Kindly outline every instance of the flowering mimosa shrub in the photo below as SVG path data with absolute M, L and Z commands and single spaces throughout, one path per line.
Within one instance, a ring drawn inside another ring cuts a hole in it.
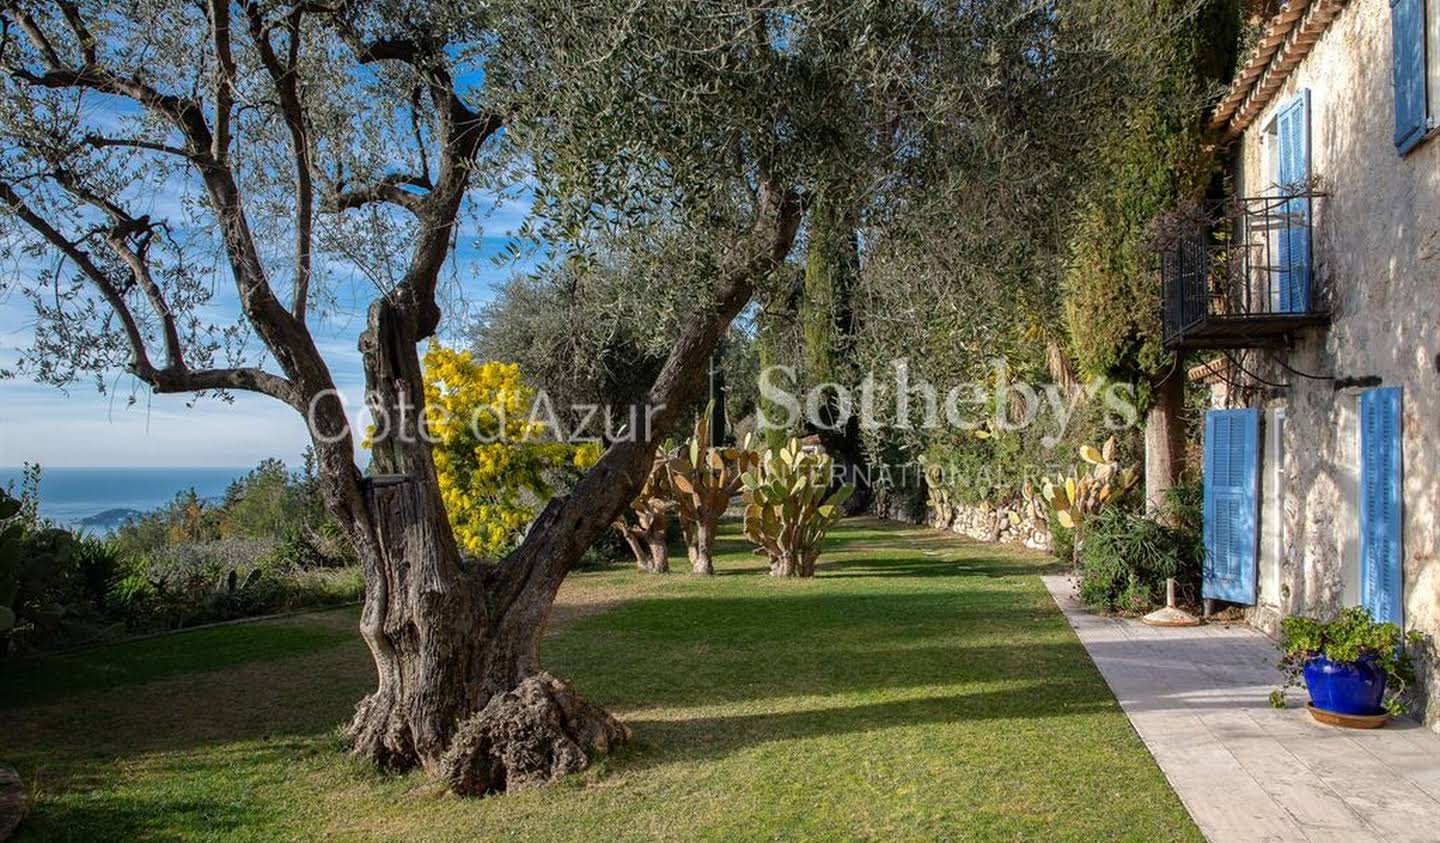
M 513 548 L 540 508 L 555 492 L 555 486 L 597 462 L 600 452 L 597 442 L 574 445 L 559 440 L 560 432 L 548 430 L 545 414 L 534 414 L 535 390 L 525 383 L 517 364 L 475 361 L 470 353 L 432 343 L 424 356 L 425 415 L 442 498 L 461 550 L 474 556 L 495 557 Z

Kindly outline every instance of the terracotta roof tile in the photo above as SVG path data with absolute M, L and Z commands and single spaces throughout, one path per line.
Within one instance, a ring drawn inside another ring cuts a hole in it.
M 1212 110 L 1209 128 L 1221 136 L 1221 142 L 1228 142 L 1241 134 L 1271 101 L 1291 72 L 1306 56 L 1337 14 L 1344 8 L 1349 0 L 1290 0 L 1264 26 L 1256 47 L 1237 73 L 1226 93 Z

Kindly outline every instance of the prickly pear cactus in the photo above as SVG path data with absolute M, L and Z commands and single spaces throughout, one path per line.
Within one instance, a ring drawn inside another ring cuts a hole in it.
M 745 534 L 770 560 L 770 574 L 777 576 L 805 577 L 814 575 L 815 565 L 826 532 L 842 515 L 840 507 L 855 489 L 847 483 L 829 494 L 833 463 L 828 455 L 804 450 L 797 439 L 791 439 L 786 445 L 766 451 L 760 457 L 755 470 L 746 472 L 742 478 L 745 498 Z
M 759 455 L 750 447 L 752 438 L 748 435 L 739 447 L 717 447 L 709 445 L 710 435 L 709 421 L 713 413 L 713 402 L 697 421 L 692 438 L 682 447 L 681 452 L 666 463 L 672 498 L 678 509 L 694 573 L 708 575 L 714 573 L 713 556 L 715 539 L 719 520 L 728 507 L 731 499 L 740 490 L 742 474 L 754 468 L 759 463 Z
M 620 515 L 614 523 L 615 528 L 626 542 L 635 557 L 638 570 L 644 573 L 664 573 L 669 571 L 666 537 L 670 513 L 674 509 L 667 467 L 668 458 L 663 450 L 658 453 L 644 484 L 629 508 Z
M 1080 454 L 1086 468 L 1083 472 L 1076 468 L 1068 474 L 1041 478 L 1041 491 L 1037 494 L 1028 482 L 1022 492 L 1035 518 L 1044 521 L 1053 516 L 1061 526 L 1071 530 L 1078 529 L 1085 519 L 1107 503 L 1119 498 L 1135 486 L 1140 475 L 1134 467 L 1121 468 L 1116 458 L 1116 438 L 1112 436 L 1098 449 L 1088 445 L 1081 447 Z
M 942 486 L 929 486 L 927 502 L 931 512 L 931 525 L 940 529 L 948 529 L 955 520 L 956 512 L 956 504 L 953 494 L 947 489 Z

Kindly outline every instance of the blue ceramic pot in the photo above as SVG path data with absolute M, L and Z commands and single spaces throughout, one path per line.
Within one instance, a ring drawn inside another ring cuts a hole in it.
M 1303 673 L 1311 701 L 1317 707 L 1326 711 L 1349 715 L 1375 715 L 1383 712 L 1382 702 L 1384 697 L 1386 682 L 1386 675 L 1374 662 L 1372 657 L 1363 657 L 1355 662 L 1336 662 L 1322 656 L 1314 656 L 1306 662 Z

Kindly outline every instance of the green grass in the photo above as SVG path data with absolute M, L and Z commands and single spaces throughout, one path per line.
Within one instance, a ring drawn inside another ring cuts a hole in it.
M 1036 576 L 1050 561 L 1037 554 L 967 543 L 947 535 L 861 520 L 837 528 L 814 581 L 778 581 L 730 534 L 717 578 L 647 577 L 622 569 L 576 573 L 561 594 L 569 614 L 543 648 L 542 662 L 631 724 L 635 744 L 553 788 L 482 800 L 456 800 L 422 775 L 382 776 L 342 754 L 335 730 L 373 681 L 366 652 L 351 632 L 340 642 L 326 636 L 353 623 L 354 612 L 305 616 L 286 623 L 325 631 L 303 644 L 255 658 L 275 623 L 235 626 L 116 647 L 95 663 L 147 661 L 124 650 L 168 642 L 168 665 L 204 665 L 208 653 L 230 653 L 229 661 L 205 671 L 130 672 L 107 688 L 54 699 L 58 681 L 33 666 L 19 677 L 3 676 L 10 699 L 40 692 L 53 701 L 0 711 L 0 752 L 38 787 L 38 806 L 24 827 L 23 840 L 276 840 L 330 838 L 374 840 L 1201 840 Z
M 302 616 L 241 627 L 219 626 L 182 633 L 183 637 L 165 635 L 87 649 L 69 654 L 19 662 L 5 668 L 4 684 L 0 686 L 0 709 L 54 700 L 86 690 L 104 690 L 173 676 L 263 660 L 272 660 L 334 646 L 353 638 L 353 625 L 336 623 L 332 622 L 309 622 Z

